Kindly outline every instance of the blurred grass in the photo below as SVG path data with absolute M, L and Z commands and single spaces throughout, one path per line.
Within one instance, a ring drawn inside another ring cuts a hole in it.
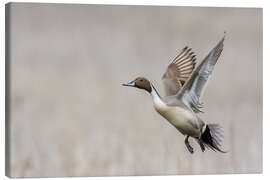
M 10 60 L 11 70 L 11 130 L 10 134 L 11 144 L 11 176 L 16 177 L 98 176 L 127 175 L 211 174 L 216 173 L 258 173 L 262 171 L 262 9 L 248 8 L 207 8 L 183 7 L 114 6 L 12 3 L 10 24 L 11 54 Z M 144 76 L 150 79 L 159 91 L 164 95 L 160 79 L 171 59 L 186 45 L 191 45 L 200 62 L 221 38 L 225 29 L 227 33 L 224 50 L 215 69 L 203 99 L 205 105 L 204 112 L 201 116 L 205 121 L 219 123 L 224 127 L 225 133 L 224 149 L 229 151 L 226 155 L 207 151 L 203 154 L 196 142 L 190 141 L 195 150 L 195 154 L 191 156 L 184 146 L 184 137 L 173 127 L 155 112 L 149 95 L 141 90 L 122 87 L 121 83 L 132 80 L 138 76 Z

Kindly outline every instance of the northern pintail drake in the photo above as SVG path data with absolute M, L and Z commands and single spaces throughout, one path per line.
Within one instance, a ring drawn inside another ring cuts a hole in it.
M 184 47 L 169 65 L 162 78 L 164 84 L 166 95 L 165 97 L 161 97 L 152 83 L 147 79 L 143 77 L 139 77 L 128 83 L 122 84 L 125 86 L 135 87 L 146 91 L 151 94 L 155 110 L 166 119 L 180 132 L 185 136 L 185 144 L 189 152 L 194 153 L 193 149 L 189 143 L 189 137 L 193 137 L 198 143 L 203 153 L 205 151 L 205 147 L 214 151 L 225 152 L 220 148 L 223 137 L 223 130 L 219 124 L 207 124 L 197 115 L 203 111 L 201 111 L 202 105 L 199 100 L 202 95 L 205 88 L 206 84 L 223 49 L 223 46 L 225 35 L 220 42 L 215 46 L 199 65 L 195 69 L 196 59 L 194 54 L 189 47 Z

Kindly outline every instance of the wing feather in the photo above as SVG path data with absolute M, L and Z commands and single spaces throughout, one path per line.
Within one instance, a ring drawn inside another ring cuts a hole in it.
M 195 67 L 196 63 L 196 59 L 193 51 L 192 53 L 190 48 L 186 47 L 182 49 L 178 55 L 172 61 L 167 68 L 167 69 L 162 78 L 164 84 L 165 90 L 167 96 L 175 95 L 179 91 L 190 76 Z
M 215 65 L 217 61 L 220 56 L 223 49 L 225 36 L 224 36 L 220 42 L 211 51 L 192 73 L 192 74 L 180 91 L 178 92 L 177 97 L 180 101 L 180 99 L 189 107 L 196 113 L 201 112 L 203 112 L 199 109 L 202 108 L 202 103 L 199 102 L 201 96 L 202 96 L 208 80 L 211 75 Z M 187 74 L 191 71 L 187 71 L 186 74 Z

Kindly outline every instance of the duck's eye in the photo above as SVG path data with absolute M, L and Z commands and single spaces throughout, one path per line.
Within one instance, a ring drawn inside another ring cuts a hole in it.
M 143 82 L 143 79 L 139 80 L 142 82 Z

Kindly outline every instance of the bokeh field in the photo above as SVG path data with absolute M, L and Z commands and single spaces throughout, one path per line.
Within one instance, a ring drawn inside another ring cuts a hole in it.
M 10 67 L 9 112 L 8 151 L 8 176 L 16 177 L 100 176 L 201 174 L 262 173 L 262 9 L 250 8 L 210 8 L 188 7 L 135 6 L 83 5 L 11 3 L 8 10 L 9 19 L 9 58 L 5 61 Z M 184 137 L 154 110 L 151 97 L 145 91 L 121 86 L 122 83 L 130 81 L 139 76 L 148 77 L 162 95 L 164 94 L 161 77 L 169 63 L 185 45 L 191 46 L 200 62 L 223 36 L 224 31 L 226 31 L 224 50 L 216 66 L 203 98 L 204 108 L 200 118 L 209 123 L 218 123 L 223 126 L 225 133 L 223 148 L 229 152 L 225 154 L 208 151 L 202 153 L 197 143 L 191 139 L 191 144 L 196 151 L 192 156 L 184 146 Z

